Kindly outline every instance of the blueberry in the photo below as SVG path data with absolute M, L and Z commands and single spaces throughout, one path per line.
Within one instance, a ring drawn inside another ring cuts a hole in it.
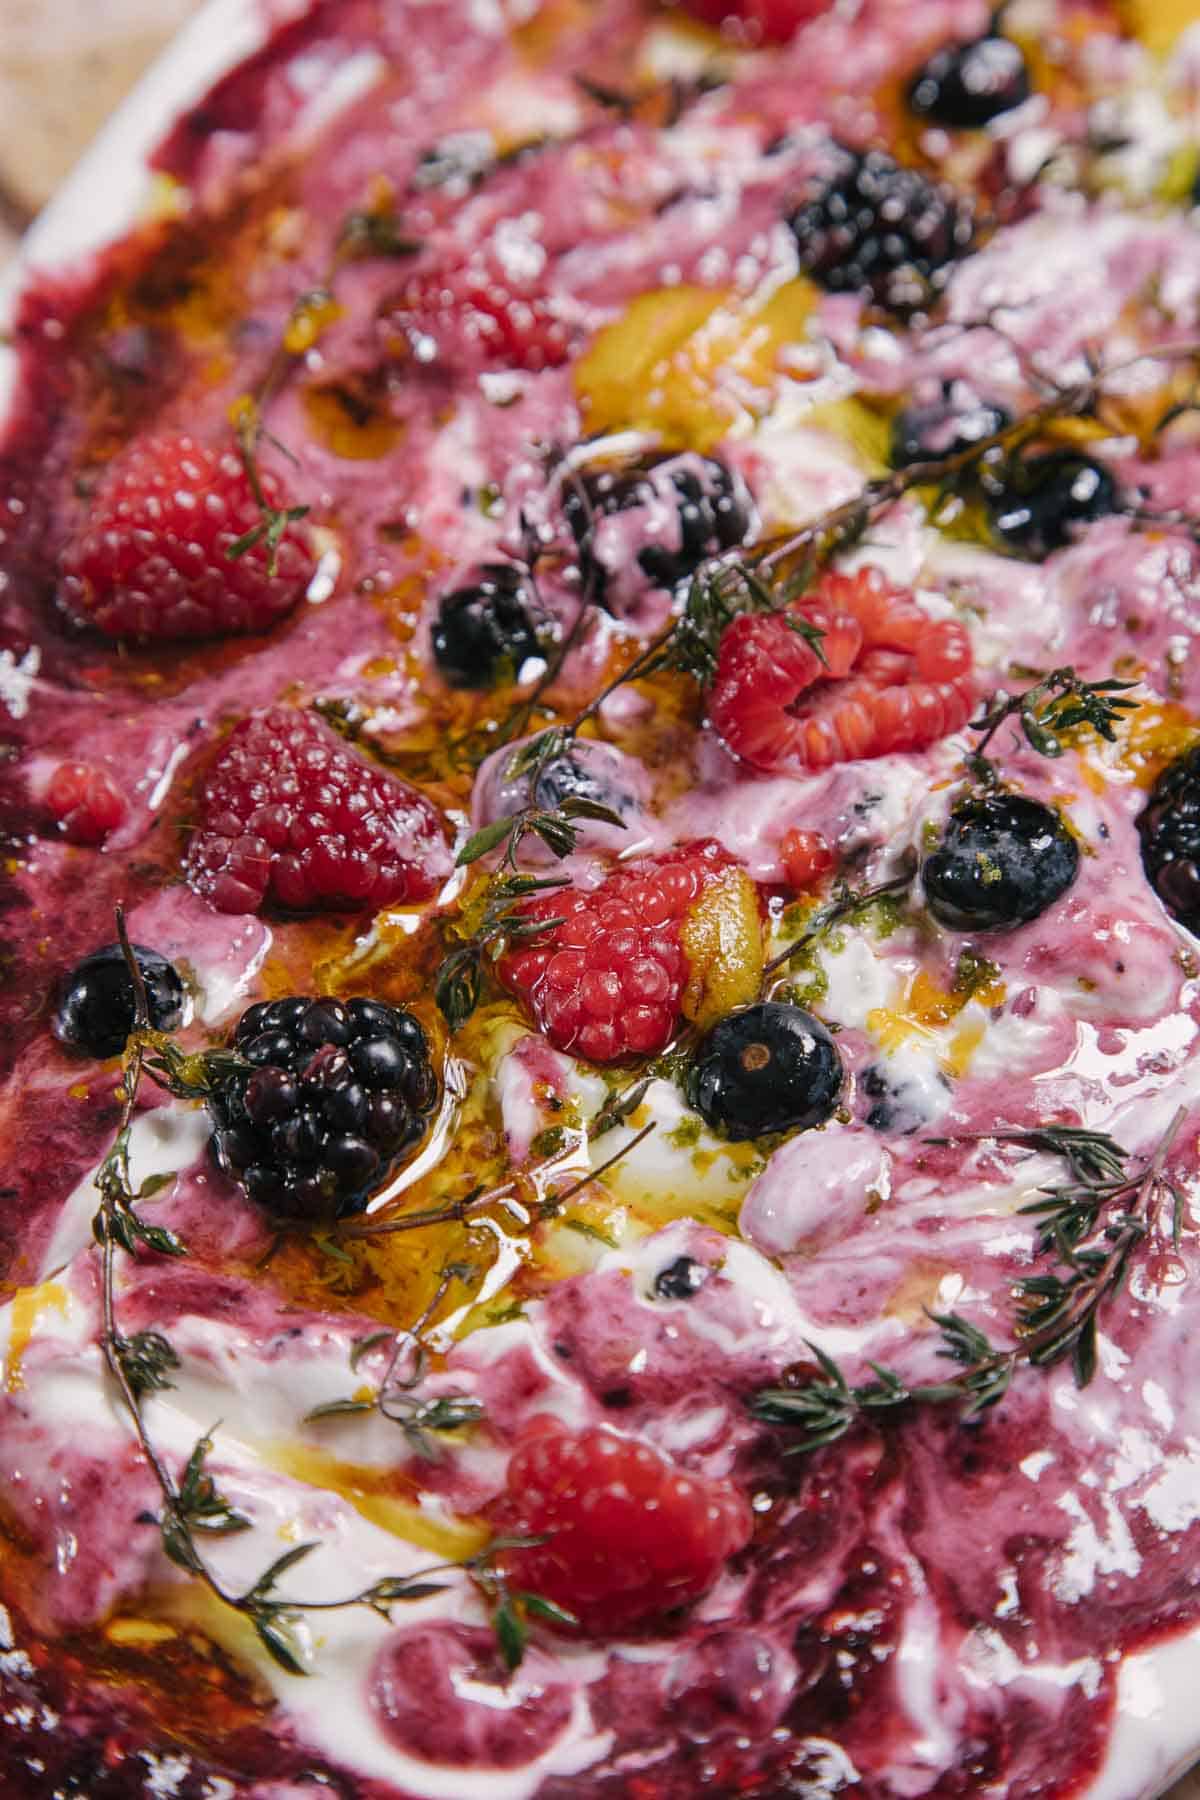
M 1079 848 L 1057 812 L 1039 802 L 1018 794 L 997 793 L 971 797 L 952 811 L 941 840 L 923 864 L 922 875 L 928 911 L 943 925 L 960 932 L 1004 929 L 1027 923 L 1049 909 L 1074 882 L 1079 866 Z
M 590 763 L 576 751 L 565 753 L 547 763 L 538 777 L 532 795 L 534 803 L 541 808 L 557 810 L 567 798 L 582 798 L 620 813 L 628 810 L 632 803 L 630 796 L 604 777 L 602 763 Z
M 636 562 L 644 576 L 656 586 L 670 590 L 691 576 L 704 558 L 741 544 L 751 528 L 750 501 L 738 479 L 717 458 L 696 458 L 643 461 L 635 466 L 580 474 L 564 488 L 563 511 L 580 548 L 580 563 L 593 599 L 604 603 L 610 572 L 590 554 L 590 538 L 596 520 L 620 513 L 646 515 L 646 540 L 637 550 Z M 660 520 L 665 507 L 676 513 L 678 545 L 662 542 Z
M 133 985 L 120 944 L 113 943 L 100 948 L 83 959 L 61 983 L 51 1029 L 61 1043 L 98 1059 L 120 1055 L 134 1026 L 136 1005 Z M 134 944 L 133 952 L 144 980 L 151 1026 L 158 1030 L 173 1031 L 183 1018 L 184 986 L 175 967 L 153 949 Z
M 896 417 L 892 427 L 891 462 L 894 467 L 903 468 L 920 461 L 953 455 L 970 450 L 1008 425 L 1012 417 L 1006 409 L 980 399 L 964 382 L 943 382 L 941 398 L 903 409 Z
M 1200 745 L 1184 753 L 1158 776 L 1138 823 L 1143 864 L 1148 880 L 1171 915 L 1192 934 L 1200 937 Z
M 995 118 L 1023 104 L 1030 94 L 1029 71 L 1021 48 L 1010 40 L 990 34 L 965 43 L 948 45 L 933 54 L 911 79 L 906 94 L 911 111 L 936 124 L 953 129 L 979 129 Z
M 797 1005 L 763 1001 L 721 1019 L 699 1046 L 687 1081 L 688 1101 L 709 1126 L 735 1141 L 787 1130 L 803 1130 L 823 1122 L 834 1109 L 842 1084 L 842 1065 L 836 1046 L 824 1025 Z
M 864 1069 L 859 1079 L 859 1090 L 870 1103 L 864 1122 L 869 1128 L 882 1134 L 911 1135 L 928 1122 L 929 1114 L 919 1082 L 898 1076 L 883 1064 L 875 1063 Z
M 999 481 L 993 475 L 987 482 L 989 508 L 996 531 L 1012 546 L 1039 559 L 1071 542 L 1075 529 L 1117 510 L 1119 496 L 1113 477 L 1103 465 L 1073 451 L 1059 450 L 1014 460 Z
M 682 1255 L 659 1271 L 654 1280 L 654 1292 L 657 1297 L 664 1300 L 686 1300 L 692 1298 L 703 1287 L 711 1272 L 706 1265 L 687 1255 Z
M 484 564 L 475 583 L 442 595 L 432 633 L 433 656 L 449 686 L 483 690 L 503 680 L 513 681 L 525 661 L 542 653 L 531 594 L 522 571 L 510 564 Z

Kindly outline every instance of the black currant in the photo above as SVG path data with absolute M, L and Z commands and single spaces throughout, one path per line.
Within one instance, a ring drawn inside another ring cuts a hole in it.
M 1056 810 L 1018 793 L 995 793 L 971 797 L 953 810 L 939 843 L 923 862 L 922 877 L 928 909 L 941 924 L 958 931 L 1006 929 L 1030 922 L 1051 907 L 1074 882 L 1079 866 L 1079 847 Z
M 1114 478 L 1102 464 L 1071 450 L 1057 450 L 1010 462 L 1001 478 L 991 475 L 984 479 L 994 528 L 1010 545 L 1039 559 L 1071 542 L 1075 529 L 1117 510 L 1119 496 Z
M 933 54 L 908 84 L 907 99 L 914 114 L 951 129 L 977 129 L 1022 104 L 1030 95 L 1030 81 L 1026 59 L 1018 45 L 1003 37 L 989 34 L 971 41 L 946 46 Z
M 99 1059 L 120 1054 L 134 1025 L 136 1005 L 133 985 L 120 944 L 112 943 L 86 956 L 61 983 L 51 1029 L 61 1043 Z M 152 1028 L 171 1032 L 181 1023 L 184 1005 L 184 985 L 174 966 L 154 950 L 135 944 L 132 949 L 144 981 Z
M 1185 752 L 1158 776 L 1138 821 L 1142 859 L 1147 878 L 1172 917 L 1194 935 L 1200 936 L 1200 744 Z
M 442 595 L 432 633 L 432 649 L 437 668 L 450 686 L 482 690 L 502 680 L 514 680 L 524 662 L 542 653 L 533 600 L 525 574 L 513 564 L 483 564 L 475 582 Z
M 891 460 L 893 467 L 902 468 L 921 461 L 953 455 L 969 450 L 1004 429 L 1012 419 L 1007 409 L 980 399 L 963 381 L 943 382 L 941 397 L 900 410 L 892 425 Z
M 832 1113 L 843 1083 L 840 1055 L 826 1027 L 800 1007 L 784 1002 L 760 1002 L 726 1016 L 709 1032 L 697 1050 L 687 1082 L 688 1101 L 711 1128 L 736 1141 L 782 1131 L 805 1129 L 823 1122 Z

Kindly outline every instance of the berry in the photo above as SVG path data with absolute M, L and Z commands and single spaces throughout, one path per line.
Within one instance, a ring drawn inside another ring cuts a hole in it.
M 787 832 L 780 841 L 779 852 L 789 886 L 795 890 L 803 890 L 812 886 L 832 870 L 835 864 L 834 854 L 821 833 L 804 830 L 795 830 Z
M 779 614 L 739 615 L 722 634 L 715 677 L 708 699 L 708 716 L 731 751 L 765 772 L 807 773 L 844 761 L 924 748 L 966 724 L 973 703 L 971 642 L 958 621 L 929 619 L 907 592 L 889 586 L 875 570 L 864 570 L 853 576 L 826 574 L 809 595 Z M 793 627 L 803 622 L 823 634 L 817 646 Z
M 1006 469 L 1003 480 L 989 480 L 988 501 L 995 529 L 1010 544 L 1038 560 L 1071 542 L 1075 529 L 1117 510 L 1118 494 L 1113 477 L 1104 466 L 1090 458 L 1066 449 L 1013 460 Z
M 977 129 L 1022 104 L 1030 94 L 1029 72 L 1022 50 L 1013 42 L 997 35 L 986 35 L 969 42 L 946 46 L 934 53 L 911 80 L 906 94 L 913 113 L 938 125 L 954 129 Z
M 603 603 L 611 577 L 619 575 L 634 551 L 627 532 L 614 533 L 612 544 L 605 543 L 602 521 L 615 518 L 634 529 L 637 566 L 653 585 L 670 590 L 690 577 L 704 558 L 743 543 L 751 526 L 750 499 L 743 486 L 724 464 L 713 458 L 683 457 L 646 463 L 639 467 L 581 474 L 564 487 L 563 510 L 580 550 L 580 563 L 592 598 Z
M 721 1019 L 698 1047 L 688 1078 L 688 1101 L 710 1127 L 735 1142 L 781 1131 L 806 1129 L 824 1122 L 834 1109 L 842 1086 L 842 1065 L 836 1046 L 824 1025 L 798 1006 L 780 1002 L 760 1002 Z
M 1200 937 L 1200 744 L 1180 756 L 1159 775 L 1138 821 L 1143 865 L 1148 879 L 1170 914 L 1187 930 Z
M 63 1044 L 97 1059 L 120 1055 L 135 1024 L 136 1006 L 134 988 L 120 944 L 114 942 L 87 955 L 61 983 L 52 1022 L 53 1035 Z M 151 1028 L 171 1032 L 182 1022 L 184 1007 L 184 986 L 174 966 L 155 951 L 139 944 L 131 946 L 145 985 Z
M 450 860 L 438 812 L 419 792 L 353 754 L 313 713 L 280 707 L 243 719 L 221 748 L 198 793 L 198 824 L 187 849 L 186 874 L 193 888 L 223 913 L 255 912 L 268 900 L 288 910 L 362 910 L 429 898 L 449 870 Z
M 1042 803 L 1019 794 L 991 793 L 971 797 L 952 811 L 940 842 L 923 863 L 922 876 L 928 910 L 940 924 L 957 931 L 1005 929 L 1032 921 L 1054 904 L 1073 883 L 1079 866 L 1079 848 L 1057 812 Z
M 557 889 L 524 902 L 517 911 L 522 922 L 559 919 L 562 923 L 524 939 L 498 965 L 499 980 L 528 1006 L 538 1026 L 556 1047 L 599 1063 L 660 1053 L 674 1036 L 689 972 L 681 938 L 682 922 L 713 878 L 733 862 L 715 842 L 706 840 L 617 868 L 595 890 Z
M 223 1080 L 208 1103 L 216 1128 L 212 1142 L 217 1161 L 242 1184 L 251 1200 L 279 1220 L 318 1222 L 357 1212 L 399 1159 L 423 1137 L 439 1091 L 424 1030 L 409 1012 L 369 999 L 295 998 L 251 1006 L 237 1024 L 231 1045 L 245 1064 Z
M 80 845 L 98 845 L 124 821 L 127 809 L 124 795 L 106 771 L 86 763 L 64 762 L 55 769 L 44 795 L 45 805 L 59 833 L 69 842 Z
M 447 684 L 458 688 L 485 689 L 504 679 L 514 681 L 526 660 L 541 655 L 542 647 L 534 617 L 532 596 L 524 576 L 514 564 L 483 564 L 476 582 L 442 595 L 432 633 L 433 658 Z
M 831 9 L 832 0 L 681 0 L 682 8 L 695 18 L 725 32 L 732 40 L 751 46 L 787 43 L 802 25 Z
M 278 548 L 273 572 L 269 545 L 260 540 L 234 559 L 227 554 L 236 541 L 262 523 L 262 514 L 241 461 L 232 451 L 219 452 L 183 434 L 133 441 L 103 474 L 82 530 L 69 544 L 62 558 L 60 594 L 69 612 L 91 621 L 109 636 L 145 643 L 262 632 L 293 608 L 313 575 L 314 564 L 302 527 L 289 526 Z M 264 498 L 271 506 L 284 506 L 277 480 L 268 470 L 260 471 Z
M 749 1542 L 753 1519 L 745 1498 L 732 1483 L 687 1473 L 649 1446 L 599 1426 L 573 1435 L 556 1425 L 525 1437 L 509 1462 L 506 1490 L 496 1509 L 496 1523 L 503 1534 L 546 1535 L 546 1543 L 504 1554 L 504 1573 L 512 1585 L 543 1596 L 574 1614 L 590 1636 L 617 1635 L 662 1621 L 665 1615 L 698 1599 L 716 1582 L 727 1560 Z
M 593 747 L 585 742 L 548 761 L 538 774 L 531 797 L 536 806 L 549 810 L 559 809 L 567 799 L 583 799 L 621 813 L 631 810 L 636 803 L 630 793 L 608 777 L 614 772 L 608 762 L 594 753 Z
M 866 292 L 882 307 L 902 315 L 926 307 L 947 282 L 950 265 L 970 248 L 973 232 L 968 203 L 945 186 L 934 186 L 916 170 L 902 168 L 882 151 L 870 150 L 860 154 L 844 150 L 839 170 L 789 217 L 789 224 L 796 239 L 801 269 L 830 292 Z
M 708 1266 L 687 1255 L 682 1255 L 658 1272 L 654 1281 L 654 1295 L 663 1300 L 685 1300 L 693 1298 L 705 1284 L 711 1272 Z
M 398 332 L 409 356 L 422 364 L 442 363 L 456 368 L 517 369 L 533 373 L 562 365 L 569 355 L 570 333 L 553 300 L 546 296 L 538 281 L 545 254 L 540 245 L 520 243 L 519 253 L 504 257 L 485 246 L 463 261 L 414 273 L 384 305 L 384 326 L 389 335 Z M 530 266 L 515 272 L 518 262 Z
M 969 450 L 1002 430 L 1010 423 L 1011 415 L 1003 407 L 981 400 L 963 381 L 945 381 L 938 398 L 901 410 L 892 425 L 891 460 L 893 467 L 902 468 L 924 460 L 954 455 Z

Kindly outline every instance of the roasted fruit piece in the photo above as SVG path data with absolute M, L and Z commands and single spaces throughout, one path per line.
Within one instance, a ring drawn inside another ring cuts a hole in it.
M 504 1534 L 546 1535 L 545 1543 L 505 1553 L 504 1573 L 514 1587 L 542 1596 L 576 1616 L 583 1633 L 609 1637 L 650 1625 L 701 1597 L 716 1581 L 728 1559 L 749 1542 L 753 1517 L 744 1496 L 732 1483 L 689 1473 L 645 1444 L 600 1426 L 573 1435 L 555 1424 L 520 1441 L 509 1463 L 506 1491 L 495 1511 L 495 1523 Z
M 313 575 L 314 564 L 302 522 L 289 526 L 274 552 L 263 537 L 232 557 L 234 547 L 263 523 L 263 513 L 239 456 L 231 449 L 219 451 L 179 433 L 135 441 L 115 458 L 100 480 L 81 530 L 67 546 L 61 561 L 59 594 L 68 612 L 91 622 L 109 636 L 141 643 L 263 632 L 293 608 Z M 259 473 L 264 501 L 272 507 L 286 507 L 278 481 L 268 469 Z
M 745 999 L 756 989 L 763 955 L 757 896 L 748 876 L 718 844 L 708 839 L 616 869 L 595 889 L 558 889 L 523 903 L 518 915 L 525 921 L 547 920 L 547 928 L 501 960 L 497 972 L 504 985 L 526 1003 L 537 1024 L 555 1046 L 601 1064 L 660 1052 L 674 1035 L 681 1014 L 702 1018 L 719 990 L 726 1007 Z
M 422 900 L 432 895 L 451 867 L 443 826 L 436 809 L 420 793 L 351 752 L 313 713 L 280 707 L 242 720 L 219 752 L 199 790 L 197 825 L 188 847 L 185 866 L 190 885 L 222 912 L 255 912 L 268 900 L 287 910 L 361 910 Z
M 826 574 L 811 593 L 778 614 L 740 615 L 722 635 L 716 673 L 708 703 L 709 717 L 730 749 L 762 771 L 800 774 L 847 761 L 924 748 L 966 724 L 973 701 L 972 657 L 966 629 L 956 620 L 931 620 L 906 591 L 890 586 L 875 570 L 865 570 L 853 576 Z
M 416 1018 L 404 1010 L 362 997 L 343 1001 L 300 997 L 252 1006 L 240 1019 L 231 1044 L 246 1064 L 224 1079 L 208 1103 L 215 1125 L 213 1149 L 219 1163 L 243 1185 L 250 1199 L 279 1221 L 321 1222 L 356 1212 L 401 1157 L 422 1138 L 439 1092 L 426 1034 Z

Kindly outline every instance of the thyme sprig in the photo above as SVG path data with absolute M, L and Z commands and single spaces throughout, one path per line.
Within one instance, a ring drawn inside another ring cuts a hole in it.
M 318 1406 L 305 1415 L 305 1423 L 375 1412 L 399 1426 L 414 1453 L 426 1461 L 438 1461 L 442 1453 L 436 1436 L 478 1423 L 485 1417 L 482 1403 L 462 1393 L 423 1399 L 415 1392 L 427 1373 L 429 1352 L 423 1334 L 454 1281 L 471 1282 L 477 1271 L 469 1264 L 450 1264 L 444 1269 L 434 1294 L 416 1322 L 403 1333 L 377 1332 L 355 1346 L 350 1358 L 352 1372 L 370 1350 L 390 1342 L 391 1356 L 374 1394 L 343 1397 Z
M 118 1325 L 115 1286 L 117 1251 L 134 1254 L 139 1243 L 169 1256 L 186 1253 L 176 1235 L 145 1224 L 137 1208 L 148 1196 L 145 1185 L 134 1191 L 129 1170 L 129 1138 L 143 1075 L 152 1073 L 152 1061 L 191 1098 L 199 1092 L 204 1059 L 186 1057 L 160 1033 L 152 1031 L 145 981 L 131 946 L 122 907 L 117 907 L 117 932 L 134 992 L 134 1027 L 126 1046 L 121 1088 L 122 1106 L 115 1142 L 95 1178 L 100 1203 L 92 1228 L 101 1252 L 102 1355 L 131 1421 L 141 1453 L 160 1491 L 162 1507 L 156 1519 L 166 1557 L 202 1584 L 222 1606 L 248 1620 L 265 1652 L 283 1669 L 298 1676 L 308 1673 L 305 1647 L 297 1628 L 308 1613 L 365 1607 L 387 1620 L 394 1605 L 426 1598 L 446 1585 L 430 1578 L 457 1570 L 487 1581 L 494 1558 L 514 1540 L 496 1540 L 461 1564 L 441 1564 L 408 1576 L 385 1577 L 343 1598 L 323 1601 L 295 1599 L 278 1594 L 278 1579 L 318 1547 L 314 1541 L 293 1546 L 242 1591 L 229 1587 L 217 1576 L 200 1549 L 200 1539 L 243 1532 L 252 1524 L 220 1490 L 207 1465 L 213 1442 L 211 1430 L 198 1438 L 178 1479 L 174 1477 L 149 1434 L 143 1408 L 144 1395 L 167 1388 L 181 1361 L 169 1339 L 157 1331 L 124 1335 Z
M 721 639 L 728 625 L 741 614 L 781 614 L 787 625 L 811 647 L 821 663 L 827 666 L 823 649 L 824 631 L 801 614 L 786 610 L 808 584 L 808 568 L 800 576 L 775 584 L 760 574 L 750 559 L 702 565 L 690 583 L 685 601 L 666 642 L 642 673 L 671 670 L 691 675 L 702 686 L 709 686 L 715 676 Z
M 996 770 L 986 753 L 999 728 L 1009 719 L 1016 719 L 1027 743 L 1038 754 L 1049 759 L 1061 758 L 1068 746 L 1071 732 L 1085 724 L 1107 741 L 1115 742 L 1115 726 L 1139 703 L 1125 696 L 1140 683 L 1110 678 L 1093 682 L 1082 681 L 1072 666 L 1057 668 L 1043 675 L 1031 686 L 1012 696 L 1001 689 L 993 696 L 980 717 L 970 723 L 970 729 L 984 734 L 965 760 L 973 777 L 990 785 L 996 780 Z
M 1108 1135 L 1061 1128 L 1012 1129 L 989 1135 L 1054 1151 L 1067 1159 L 1073 1180 L 1042 1191 L 1043 1197 L 1020 1210 L 1041 1218 L 1035 1254 L 1057 1251 L 1067 1271 L 1029 1276 L 1020 1281 L 1013 1345 L 999 1348 L 980 1329 L 957 1314 L 928 1314 L 942 1336 L 939 1354 L 960 1365 L 960 1372 L 943 1383 L 910 1384 L 896 1371 L 871 1362 L 875 1380 L 853 1386 L 832 1358 L 810 1343 L 821 1374 L 801 1385 L 767 1387 L 750 1397 L 749 1411 L 764 1423 L 799 1429 L 802 1435 L 784 1454 L 808 1452 L 833 1442 L 868 1417 L 910 1406 L 954 1404 L 964 1419 L 975 1418 L 1003 1398 L 1020 1363 L 1044 1369 L 1070 1358 L 1077 1386 L 1087 1387 L 1096 1371 L 1098 1322 L 1101 1308 L 1122 1286 L 1133 1253 L 1155 1227 L 1164 1204 L 1171 1203 L 1173 1232 L 1178 1235 L 1182 1198 L 1164 1167 L 1185 1115 L 1179 1108 L 1146 1165 L 1131 1173 L 1123 1150 Z
M 812 914 L 802 934 L 766 963 L 763 972 L 764 983 L 779 970 L 800 958 L 838 924 L 860 914 L 882 899 L 905 893 L 910 889 L 915 876 L 915 863 L 909 858 L 900 873 L 887 881 L 857 890 L 842 880 L 837 883 L 829 900 Z
M 228 560 L 240 559 L 259 543 L 265 542 L 268 550 L 268 573 L 272 578 L 277 573 L 279 548 L 289 526 L 305 518 L 312 508 L 305 504 L 277 508 L 267 497 L 258 458 L 259 444 L 265 437 L 294 464 L 297 459 L 279 440 L 267 432 L 263 424 L 259 403 L 246 398 L 238 407 L 235 424 L 235 437 L 239 456 L 260 515 L 258 522 L 227 547 L 224 553 Z
M 457 1031 L 470 1018 L 480 1001 L 484 970 L 501 959 L 514 943 L 532 944 L 564 921 L 558 917 L 541 920 L 524 919 L 520 911 L 522 902 L 537 892 L 557 889 L 565 885 L 561 878 L 539 878 L 528 874 L 516 873 L 492 878 L 482 916 L 471 935 L 448 952 L 437 969 L 434 981 L 434 998 L 451 1031 Z

